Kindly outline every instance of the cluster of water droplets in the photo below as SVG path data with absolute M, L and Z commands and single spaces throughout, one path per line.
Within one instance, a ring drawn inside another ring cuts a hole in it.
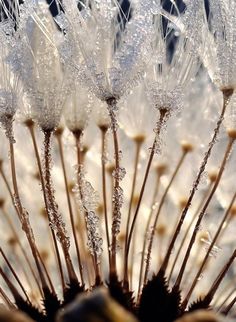
M 49 219 L 49 226 L 55 231 L 57 239 L 62 245 L 64 250 L 68 250 L 70 246 L 70 240 L 68 236 L 67 235 L 66 225 L 64 221 L 61 213 L 59 210 L 58 205 L 55 199 L 55 192 L 51 176 L 52 160 L 51 154 L 50 151 L 46 145 L 45 144 L 43 153 L 46 154 L 43 159 L 43 168 L 42 166 L 45 188 L 46 196 L 47 212 Z M 46 158 L 48 161 L 46 165 L 45 163 Z
M 86 223 L 88 240 L 87 245 L 90 252 L 93 256 L 100 257 L 103 251 L 102 247 L 103 241 L 98 231 L 99 227 L 99 216 L 95 213 L 99 203 L 99 196 L 89 181 L 86 180 L 84 167 L 80 164 L 76 169 L 75 173 L 76 177 L 75 176 L 76 183 L 73 189 L 74 194 L 75 193 L 81 214 L 84 214 Z
M 22 206 L 18 196 L 15 194 L 13 194 L 14 204 L 16 208 L 18 211 L 20 221 L 22 226 L 22 230 L 26 233 L 26 235 L 31 241 L 35 242 L 34 233 L 33 235 L 33 230 L 32 230 L 29 218 L 29 214 L 25 208 L 23 207 Z
M 235 17 L 236 4 L 234 1 L 226 0 L 215 1 L 211 0 L 209 2 L 211 12 L 209 22 L 209 35 L 206 44 L 207 46 L 205 52 L 205 62 L 209 70 L 209 73 L 214 83 L 220 88 L 230 87 L 234 88 L 236 85 L 236 60 L 234 55 L 236 48 L 236 15 Z

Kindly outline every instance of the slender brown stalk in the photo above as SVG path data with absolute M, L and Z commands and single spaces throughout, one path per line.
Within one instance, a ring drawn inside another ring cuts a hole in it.
M 13 275 L 15 279 L 20 287 L 20 288 L 25 296 L 28 302 L 29 301 L 30 301 L 27 293 L 23 285 L 20 280 L 20 279 L 16 273 L 16 272 L 9 261 L 2 248 L 0 246 L 0 253 L 4 259 L 9 269 Z
M 61 245 L 65 260 L 70 282 L 72 285 L 76 281 L 77 283 L 77 278 L 72 262 L 69 251 L 69 240 L 66 233 L 62 217 L 58 210 L 58 206 L 55 202 L 54 191 L 52 186 L 51 171 L 51 139 L 53 131 L 51 130 L 44 130 L 44 172 L 44 176 L 46 193 L 47 203 L 49 209 L 50 215 L 50 225 L 54 226 L 57 232 L 58 237 Z
M 1 287 L 0 288 L 0 294 L 2 298 L 5 302 L 9 308 L 10 309 L 15 309 L 15 306 L 8 297 Z
M 183 149 L 181 156 L 171 177 L 169 183 L 166 188 L 163 194 L 158 207 L 154 221 L 153 225 L 152 225 L 150 238 L 148 248 L 148 252 L 147 257 L 145 270 L 144 277 L 144 285 L 146 284 L 150 265 L 151 255 L 155 231 L 157 224 L 162 208 L 164 204 L 169 191 L 182 165 L 189 150 L 185 149 Z
M 128 265 L 129 251 L 134 228 L 137 218 L 141 204 L 143 197 L 147 181 L 151 167 L 158 143 L 159 137 L 164 124 L 165 124 L 166 120 L 169 116 L 169 112 L 165 109 L 161 109 L 160 112 L 160 116 L 157 125 L 155 137 L 152 147 L 145 173 L 144 178 L 140 192 L 139 197 L 136 208 L 131 225 L 131 226 L 127 241 L 127 246 L 124 261 L 124 286 L 127 290 L 128 288 Z
M 55 135 L 56 135 L 57 140 L 59 148 L 59 152 L 62 166 L 64 180 L 66 193 L 68 206 L 70 219 L 72 230 L 75 245 L 78 262 L 78 264 L 81 280 L 83 286 L 84 284 L 83 267 L 82 267 L 80 251 L 77 238 L 73 211 L 71 203 L 69 188 L 68 183 L 66 168 L 62 142 L 62 137 L 61 139 L 62 132 L 57 131 Z
M 40 294 L 43 295 L 42 292 L 40 284 L 36 275 L 33 268 L 29 258 L 25 250 L 17 233 L 11 220 L 9 216 L 6 212 L 4 208 L 2 208 L 2 212 L 13 234 L 13 236 L 17 243 L 26 261 L 34 279 L 38 287 Z
M 42 189 L 45 207 L 47 215 L 48 221 L 50 220 L 49 209 L 48 203 L 47 202 L 46 189 L 43 174 L 41 162 L 37 143 L 34 130 L 34 122 L 31 120 L 27 120 L 25 123 L 29 131 L 32 141 L 35 155 L 39 173 Z M 66 286 L 63 272 L 61 260 L 58 245 L 56 239 L 55 233 L 51 226 L 50 225 L 50 229 L 54 247 L 55 251 L 56 260 L 58 267 L 59 274 L 61 281 L 62 288 L 63 292 L 65 292 Z
M 34 238 L 33 233 L 28 221 L 28 215 L 26 211 L 23 207 L 21 203 L 20 195 L 19 195 L 17 179 L 16 172 L 15 164 L 14 147 L 12 140 L 10 138 L 9 142 L 10 158 L 12 177 L 14 196 L 14 203 L 15 203 L 18 216 L 22 224 L 22 227 L 25 233 L 31 249 L 40 278 L 40 280 L 42 284 L 42 288 L 46 290 L 47 289 L 49 289 L 47 284 L 43 273 L 41 267 L 37 252 L 37 249 Z
M 195 277 L 187 294 L 183 302 L 182 306 L 185 307 L 186 307 L 192 293 L 195 287 L 204 268 L 208 260 L 212 250 L 218 238 L 227 219 L 230 214 L 230 211 L 235 201 L 236 197 L 236 193 L 234 193 L 234 195 L 231 201 L 229 206 L 226 211 L 224 217 L 223 217 L 221 222 L 207 251 L 206 255 L 205 255 L 201 265 Z
M 190 222 L 188 226 L 185 231 L 185 233 L 181 242 L 179 246 L 172 265 L 171 268 L 168 279 L 168 283 L 170 282 L 174 269 L 178 259 L 179 259 L 180 254 L 183 249 L 184 244 L 187 238 L 191 228 L 198 215 L 199 212 L 203 206 L 212 188 L 212 184 L 214 184 L 211 182 L 201 201 Z
M 165 272 L 169 262 L 170 257 L 176 241 L 181 229 L 186 216 L 191 205 L 193 199 L 200 183 L 202 175 L 204 171 L 210 157 L 213 148 L 216 142 L 219 132 L 221 125 L 223 121 L 226 109 L 228 105 L 230 99 L 233 93 L 233 89 L 231 89 L 223 91 L 223 104 L 221 112 L 215 128 L 214 131 L 212 138 L 208 145 L 208 149 L 205 154 L 198 173 L 196 178 L 193 184 L 193 188 L 192 188 L 187 202 L 185 207 L 184 208 L 180 217 L 178 224 L 174 233 L 171 240 L 164 259 L 162 264 L 160 270 L 161 271 Z
M 106 238 L 107 244 L 108 256 L 110 269 L 111 271 L 111 254 L 110 245 L 109 226 L 108 217 L 107 198 L 107 194 L 106 175 L 106 143 L 106 135 L 108 128 L 106 127 L 100 127 L 101 133 L 102 144 L 101 149 L 101 156 L 102 176 L 102 182 L 103 198 L 104 212 L 105 224 Z
M 141 147 L 145 138 L 141 135 L 134 138 L 134 142 L 136 147 L 135 159 L 134 164 L 134 170 L 132 184 L 130 200 L 126 226 L 125 239 L 124 255 L 126 254 L 128 238 L 129 230 L 130 227 L 131 213 L 133 205 L 133 202 L 136 185 L 137 178 L 138 162 L 139 164 L 140 153 Z
M 116 257 L 117 249 L 117 234 L 119 233 L 120 227 L 121 213 L 121 209 L 123 201 L 123 191 L 120 185 L 121 178 L 120 175 L 120 156 L 121 158 L 118 139 L 117 132 L 118 127 L 116 115 L 117 109 L 117 103 L 115 98 L 111 98 L 107 100 L 108 111 L 111 121 L 111 128 L 113 136 L 114 153 L 115 163 L 115 168 L 113 173 L 114 181 L 114 185 L 112 203 L 112 218 L 111 241 L 111 262 L 110 275 L 117 276 Z
M 179 288 L 180 284 L 182 280 L 185 269 L 190 255 L 191 250 L 194 244 L 196 236 L 199 230 L 200 225 L 212 198 L 218 186 L 225 168 L 227 161 L 232 150 L 233 144 L 235 140 L 235 138 L 233 137 L 229 137 L 229 141 L 221 164 L 219 172 L 212 188 L 211 192 L 206 201 L 200 213 L 197 221 L 188 247 L 182 264 L 174 286 L 175 288 Z
M 211 302 L 222 281 L 236 257 L 236 251 L 235 249 L 228 261 L 224 266 L 213 283 L 210 289 L 207 294 L 204 298 L 204 300 L 205 300 L 209 303 Z
M 149 228 L 151 223 L 152 217 L 154 213 L 154 207 L 157 199 L 159 188 L 160 183 L 160 179 L 163 173 L 157 173 L 157 178 L 154 192 L 151 204 L 150 211 L 145 229 L 143 246 L 142 251 L 140 266 L 139 278 L 138 295 L 138 302 L 141 295 L 141 289 L 143 277 L 143 272 L 145 260 L 146 253 L 146 249 L 148 238 L 149 238 L 148 233 Z
M 222 309 L 224 311 L 223 307 L 224 309 L 225 305 L 227 302 L 236 291 L 236 290 L 235 286 L 228 294 L 220 305 L 220 306 L 217 307 L 215 301 L 214 306 L 215 308 L 216 306 L 219 313 Z M 228 285 L 229 288 L 232 284 L 232 281 L 230 281 L 230 285 Z
M 232 308 L 236 302 L 236 295 L 231 301 L 221 312 L 222 314 L 227 315 L 228 315 L 229 312 Z M 235 293 L 235 288 L 234 291 Z
M 81 150 L 81 137 L 82 133 L 83 132 L 79 131 L 73 133 L 76 141 L 77 153 L 78 172 L 77 177 L 77 181 L 80 198 L 82 202 L 82 205 L 84 202 L 84 197 L 82 189 L 82 185 L 81 181 L 80 176 L 82 170 L 83 164 Z M 95 272 L 95 283 L 96 285 L 100 285 L 102 281 L 100 270 L 100 265 L 96 250 L 96 246 L 94 240 L 92 240 L 93 255 L 92 259 L 93 259 L 94 268 Z M 85 215 L 85 219 L 88 215 L 88 213 L 87 209 L 84 209 Z M 87 224 L 87 220 L 85 220 L 87 229 L 88 230 Z

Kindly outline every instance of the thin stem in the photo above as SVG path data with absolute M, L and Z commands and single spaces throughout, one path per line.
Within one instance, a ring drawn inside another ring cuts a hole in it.
M 84 284 L 83 269 L 81 261 L 81 257 L 79 247 L 77 238 L 75 225 L 73 212 L 71 202 L 69 189 L 67 176 L 65 162 L 63 149 L 61 136 L 62 132 L 61 134 L 57 133 L 56 136 L 59 148 L 59 152 L 62 166 L 64 180 L 66 193 L 68 206 L 73 236 L 76 250 L 80 275 L 83 286 Z
M 227 308 L 223 308 L 225 309 L 221 311 L 222 314 L 227 315 L 228 315 L 229 312 L 232 308 L 236 302 L 236 295 L 231 301 L 226 307 Z M 234 290 L 235 292 L 235 289 Z
M 102 127 L 101 129 L 100 127 L 102 139 L 101 154 L 102 177 L 102 182 L 103 198 L 104 212 L 105 224 L 106 238 L 107 244 L 108 256 L 110 269 L 111 271 L 111 254 L 110 245 L 109 226 L 108 218 L 107 199 L 107 194 L 106 175 L 106 134 L 108 129 L 106 127 Z
M 224 216 L 217 230 L 204 258 L 200 267 L 194 279 L 189 291 L 186 296 L 183 302 L 182 306 L 186 307 L 190 297 L 195 287 L 204 268 L 208 260 L 212 250 L 221 232 L 225 222 L 230 214 L 230 211 L 235 201 L 236 197 L 236 193 L 235 193 L 231 201 L 229 206 L 226 211 Z
M 235 249 L 228 261 L 224 266 L 213 283 L 212 286 L 207 294 L 204 298 L 206 300 L 207 300 L 209 304 L 212 300 L 216 292 L 222 281 L 236 257 L 236 251 Z
M 136 148 L 135 158 L 134 165 L 134 170 L 132 183 L 131 194 L 130 198 L 128 214 L 127 219 L 125 237 L 125 248 L 124 246 L 125 252 L 124 250 L 125 257 L 126 255 L 127 248 L 129 229 L 130 227 L 131 213 L 133 205 L 133 202 L 136 184 L 137 178 L 137 173 L 139 160 L 140 156 L 140 152 L 143 141 L 143 139 L 141 136 L 141 141 L 138 136 L 137 139 L 134 140 Z
M 159 205 L 155 218 L 153 225 L 151 229 L 151 234 L 148 247 L 148 251 L 146 265 L 144 277 L 144 285 L 146 284 L 149 270 L 151 257 L 152 248 L 154 237 L 155 231 L 157 224 L 162 208 L 164 204 L 169 191 L 184 161 L 187 154 L 187 151 L 185 150 L 184 149 L 179 160 L 167 186 L 161 199 Z
M 179 259 L 180 254 L 183 249 L 184 244 L 187 238 L 191 228 L 200 210 L 203 206 L 212 188 L 212 183 L 211 183 L 208 188 L 203 197 L 200 203 L 191 220 L 188 226 L 185 231 L 185 233 L 182 240 L 180 244 L 177 252 L 174 259 L 169 275 L 168 279 L 168 283 L 170 282 L 174 269 L 178 259 Z
M 127 290 L 128 288 L 128 262 L 129 252 L 132 236 L 139 211 L 143 197 L 147 181 L 152 163 L 156 150 L 156 149 L 161 131 L 164 124 L 169 115 L 168 111 L 166 109 L 162 109 L 160 112 L 160 116 L 157 125 L 155 137 L 151 150 L 151 151 L 146 169 L 142 186 L 140 192 L 138 201 L 134 215 L 131 225 L 130 231 L 128 236 L 126 252 L 124 262 L 124 286 Z
M 117 110 L 116 99 L 112 98 L 107 101 L 108 110 L 111 121 L 111 128 L 113 136 L 114 153 L 115 163 L 115 168 L 113 173 L 114 181 L 114 186 L 112 204 L 112 218 L 111 241 L 111 264 L 110 275 L 117 275 L 116 259 L 117 247 L 117 234 L 119 233 L 120 227 L 121 213 L 120 211 L 122 206 L 123 192 L 122 188 L 120 186 L 120 180 L 121 182 L 120 173 L 120 154 L 118 138 L 117 133 L 118 124 L 117 123 L 116 112 Z
M 146 247 L 148 240 L 148 232 L 154 212 L 153 206 L 154 208 L 157 199 L 159 188 L 160 183 L 160 179 L 162 174 L 158 174 L 157 178 L 154 192 L 152 200 L 151 205 L 150 211 L 145 229 L 143 246 L 142 251 L 141 261 L 140 266 L 139 278 L 138 295 L 138 301 L 141 295 L 141 289 L 143 276 L 143 272 L 145 261 Z
M 213 136 L 211 140 L 208 145 L 208 149 L 205 154 L 198 173 L 196 178 L 193 184 L 193 187 L 191 191 L 187 202 L 186 205 L 183 210 L 179 221 L 168 248 L 160 270 L 161 271 L 165 272 L 168 265 L 171 254 L 175 244 L 177 238 L 179 234 L 183 224 L 186 216 L 191 205 L 193 198 L 194 197 L 200 183 L 202 175 L 205 170 L 205 168 L 209 159 L 213 148 L 216 142 L 219 132 L 221 125 L 223 121 L 226 109 L 228 105 L 230 99 L 233 93 L 233 89 L 232 91 L 227 91 L 223 92 L 223 104 L 222 108 L 221 113 L 217 122 L 216 126 L 214 130 Z
M 9 308 L 10 309 L 15 309 L 15 306 L 10 300 L 6 294 L 0 286 L 0 294 L 2 298 L 5 302 Z
M 7 257 L 2 249 L 3 248 L 0 248 L 0 252 L 6 263 L 9 269 L 13 275 L 19 285 L 27 300 L 28 301 L 30 301 L 27 293 L 25 289 L 18 276 L 13 268 L 11 264 L 7 258 Z
M 34 279 L 38 287 L 40 294 L 43 295 L 42 292 L 41 287 L 38 281 L 38 279 L 31 264 L 30 260 L 22 244 L 18 235 L 10 218 L 7 212 L 2 207 L 2 212 L 11 230 L 16 241 L 19 246 L 22 253 L 26 261 Z
M 83 165 L 81 150 L 81 138 L 82 132 L 78 131 L 80 132 L 77 132 L 73 133 L 76 141 L 77 153 L 78 172 L 78 176 L 77 176 L 79 192 L 80 198 L 82 202 L 83 205 L 84 203 L 84 197 L 82 189 L 82 185 L 80 176 Z M 98 256 L 96 250 L 96 246 L 94 240 L 92 240 L 93 255 L 92 259 L 94 264 L 95 276 L 95 283 L 96 285 L 100 285 L 102 280 L 100 270 L 100 266 Z M 85 218 L 89 215 L 89 214 L 86 208 L 84 207 Z M 87 230 L 88 231 L 87 221 L 85 219 L 86 224 Z
M 236 290 L 235 286 L 229 293 L 220 305 L 220 306 L 217 307 L 217 312 L 220 312 L 222 310 L 226 303 L 236 291 Z M 232 282 L 233 281 L 230 281 L 230 285 L 228 285 L 228 287 L 231 286 Z M 216 303 L 214 303 L 214 307 L 216 307 L 216 305 L 215 305 Z
M 14 199 L 16 207 L 17 213 L 19 217 L 23 229 L 26 234 L 35 262 L 39 274 L 43 289 L 48 289 L 48 285 L 47 284 L 40 265 L 39 260 L 37 253 L 37 248 L 34 239 L 33 233 L 30 226 L 29 225 L 28 219 L 28 215 L 22 206 L 21 201 L 19 194 L 17 181 L 15 165 L 14 146 L 12 141 L 10 138 L 9 142 L 10 154 L 10 158 L 12 177 L 13 186 L 14 194 Z
M 77 279 L 69 252 L 69 239 L 66 235 L 65 227 L 63 221 L 62 216 L 58 210 L 58 206 L 55 201 L 54 192 L 52 185 L 51 172 L 51 144 L 52 130 L 44 130 L 44 172 L 45 170 L 44 176 L 46 192 L 47 204 L 49 209 L 50 215 L 49 221 L 51 225 L 55 227 L 63 252 L 70 281 L 72 285 Z
M 220 168 L 219 172 L 212 188 L 211 192 L 206 201 L 200 213 L 197 221 L 188 247 L 181 267 L 177 278 L 174 287 L 178 289 L 182 280 L 185 269 L 190 255 L 191 250 L 194 244 L 196 236 L 199 230 L 199 227 L 208 207 L 211 200 L 218 186 L 225 168 L 227 161 L 232 150 L 232 147 L 235 140 L 234 138 L 229 138 L 229 140 Z
M 25 123 L 28 129 L 29 130 L 33 145 L 35 155 L 39 173 L 42 189 L 45 207 L 48 219 L 48 221 L 50 221 L 49 208 L 47 201 L 46 190 L 44 178 L 42 168 L 39 152 L 37 143 L 34 130 L 34 123 L 30 120 L 29 120 Z M 59 274 L 61 281 L 62 288 L 63 292 L 65 292 L 66 286 L 63 272 L 61 260 L 57 242 L 56 239 L 55 233 L 51 226 L 50 225 L 50 229 L 54 247 L 55 249 L 56 262 L 57 262 Z

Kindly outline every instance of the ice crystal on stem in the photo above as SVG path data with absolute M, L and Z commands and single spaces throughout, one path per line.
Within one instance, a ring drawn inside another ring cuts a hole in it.
M 82 165 L 79 165 L 79 169 L 75 172 L 78 178 L 78 182 L 73 189 L 76 194 L 78 203 L 79 203 L 80 211 L 85 214 L 85 219 L 87 228 L 88 236 L 88 247 L 92 255 L 99 258 L 102 253 L 102 245 L 103 241 L 98 232 L 97 227 L 99 222 L 99 218 L 95 211 L 98 206 L 98 202 L 99 198 L 98 195 L 90 183 L 85 179 L 85 175 L 84 170 Z

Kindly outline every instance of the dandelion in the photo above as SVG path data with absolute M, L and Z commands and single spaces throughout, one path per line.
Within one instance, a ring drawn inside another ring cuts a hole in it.
M 92 321 L 163 322 L 206 321 L 225 322 L 234 320 L 236 298 L 234 261 L 236 256 L 234 236 L 236 199 L 235 182 L 235 155 L 234 144 L 236 139 L 234 77 L 234 5 L 229 1 L 210 2 L 209 13 L 202 1 L 186 1 L 183 7 L 176 1 L 167 2 L 157 1 L 54 1 L 54 20 L 49 10 L 49 6 L 42 1 L 25 0 L 23 4 L 18 1 L 0 1 L 0 36 L 2 44 L 0 55 L 0 122 L 2 129 L 0 151 L 0 212 L 1 216 L 0 257 L 0 321 L 32 321 L 43 322 Z

